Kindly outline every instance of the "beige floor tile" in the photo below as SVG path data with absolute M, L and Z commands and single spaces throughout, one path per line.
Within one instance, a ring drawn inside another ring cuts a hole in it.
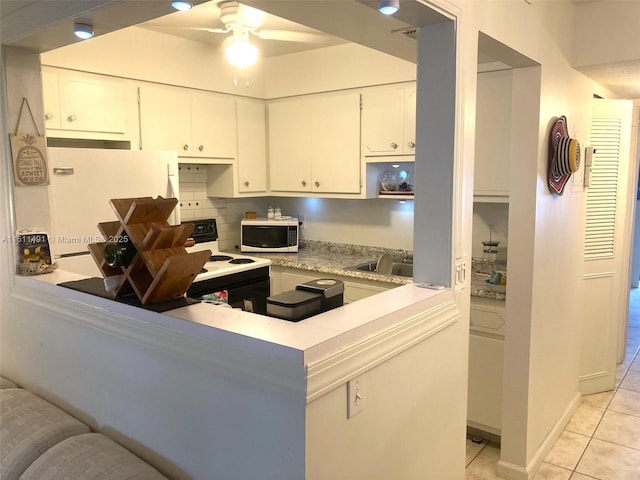
M 620 388 L 633 391 L 640 392 L 640 372 L 629 370 L 620 385 Z
M 465 480 L 500 480 L 496 472 L 496 467 L 500 456 L 500 452 L 499 448 L 492 445 L 487 445 L 476 457 L 466 469 Z
M 547 463 L 543 463 L 533 479 L 536 480 L 569 480 L 572 472 L 571 470 L 568 470 L 558 466 Z
M 577 464 L 587 445 L 591 437 L 565 430 L 561 434 L 544 460 L 547 463 L 573 470 Z
M 594 477 L 583 475 L 577 472 L 574 472 L 570 478 L 570 480 L 594 480 Z
M 465 465 L 468 466 L 471 462 L 480 452 L 486 445 L 486 442 L 484 441 L 481 443 L 476 443 L 467 438 L 466 441 L 466 461 Z
M 578 408 L 565 428 L 565 430 L 586 435 L 592 435 L 596 428 L 601 418 L 604 413 L 604 409 L 585 404 L 581 404 Z
M 616 373 L 615 388 L 619 387 L 628 370 L 630 366 L 630 363 L 626 363 L 622 362 L 624 363 L 619 364 L 616 369 Z
M 582 396 L 582 403 L 588 404 L 594 406 L 601 408 L 606 409 L 615 392 L 614 389 L 610 391 L 593 394 Z
M 632 363 L 630 367 L 630 370 L 635 371 L 640 371 L 640 355 L 638 355 Z
M 613 411 L 606 411 L 593 437 L 619 445 L 640 450 L 640 417 L 638 417 Z
M 640 416 L 640 392 L 636 392 L 629 390 L 619 389 L 614 396 L 609 405 L 608 409 L 611 410 L 622 413 L 626 413 L 631 415 Z
M 602 480 L 640 480 L 640 451 L 606 442 L 596 439 L 592 439 L 585 452 L 576 469 L 577 472 Z

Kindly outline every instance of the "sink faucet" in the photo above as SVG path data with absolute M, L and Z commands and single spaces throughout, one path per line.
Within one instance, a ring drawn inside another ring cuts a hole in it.
M 407 250 L 403 249 L 401 250 L 403 254 L 402 262 L 405 263 L 412 263 L 413 261 L 413 253 Z

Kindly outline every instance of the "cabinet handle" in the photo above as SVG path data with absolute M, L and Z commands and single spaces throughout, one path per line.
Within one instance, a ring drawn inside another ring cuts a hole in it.
M 187 151 L 189 147 L 188 144 L 184 144 L 183 146 L 183 150 L 186 151 Z
M 245 187 L 247 187 L 251 184 L 250 183 L 249 181 L 245 181 L 244 183 Z
M 319 187 L 320 185 L 321 184 L 317 181 L 315 181 L 315 187 Z
M 414 142 L 408 142 L 408 145 L 410 149 L 415 149 L 416 145 Z
M 46 113 L 45 116 L 45 120 L 49 120 L 53 119 L 53 114 L 51 113 Z
M 303 180 L 301 183 L 304 188 L 306 185 L 306 181 Z
M 398 148 L 398 144 L 394 142 L 393 141 L 390 145 L 393 150 L 394 148 L 394 150 Z
M 75 115 L 71 115 L 66 119 L 70 122 L 73 122 L 77 120 L 77 116 Z
M 201 153 L 204 149 L 204 146 L 202 145 L 201 144 L 198 148 L 198 149 Z

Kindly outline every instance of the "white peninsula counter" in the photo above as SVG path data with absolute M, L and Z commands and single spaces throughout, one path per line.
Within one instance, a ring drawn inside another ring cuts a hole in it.
M 37 277 L 16 277 L 12 297 L 50 311 L 46 322 L 11 322 L 12 335 L 29 336 L 28 351 L 16 352 L 15 361 L 32 361 L 31 378 L 17 379 L 88 422 L 94 430 L 105 431 L 170 477 L 184 479 L 359 479 L 418 478 L 427 471 L 435 478 L 463 478 L 465 430 L 450 429 L 450 425 L 463 425 L 466 412 L 466 355 L 468 325 L 462 325 L 452 290 L 430 290 L 408 284 L 295 323 L 201 302 L 159 313 L 62 287 L 56 284 L 84 278 L 70 272 L 58 271 Z M 357 384 L 362 399 L 356 408 L 347 404 L 355 399 L 348 386 Z M 465 381 L 451 381 L 459 376 Z

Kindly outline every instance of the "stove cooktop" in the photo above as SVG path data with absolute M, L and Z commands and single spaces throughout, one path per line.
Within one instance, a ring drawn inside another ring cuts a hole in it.
M 203 268 L 205 271 L 198 274 L 194 280 L 196 282 L 224 276 L 268 266 L 272 263 L 270 260 L 262 258 L 223 252 L 219 252 L 217 241 L 213 242 L 208 242 L 198 243 L 194 246 L 186 249 L 189 252 L 201 251 L 207 249 L 211 250 L 212 254 L 209 260 L 205 264 Z

